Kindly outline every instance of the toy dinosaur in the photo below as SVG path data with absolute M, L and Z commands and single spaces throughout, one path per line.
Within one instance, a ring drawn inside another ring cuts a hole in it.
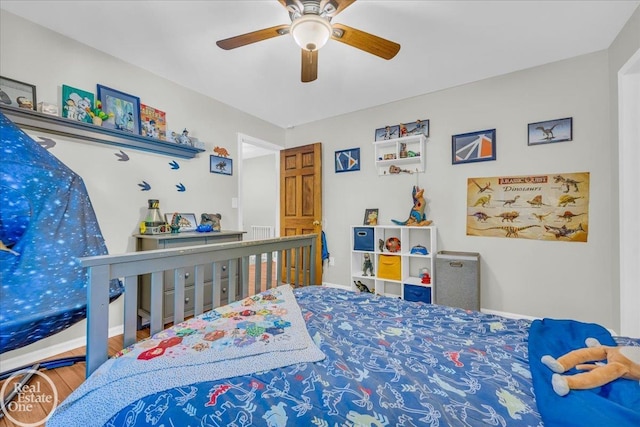
M 229 155 L 229 153 L 227 149 L 223 147 L 216 146 L 213 151 L 217 154 L 222 157 L 228 157 Z
M 370 255 L 367 253 L 364 254 L 363 271 L 363 276 L 367 276 L 367 270 L 371 276 L 374 276 L 373 267 L 373 266 Z
M 424 189 L 420 189 L 418 186 L 414 186 L 412 193 L 413 202 L 413 206 L 410 212 L 409 218 L 405 221 L 392 220 L 393 223 L 398 225 L 417 226 L 429 226 L 432 222 L 431 220 L 427 220 L 424 212 L 426 205 L 423 193 L 424 193 Z

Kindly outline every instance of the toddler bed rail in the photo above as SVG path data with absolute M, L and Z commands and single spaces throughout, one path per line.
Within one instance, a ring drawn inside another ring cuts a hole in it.
M 312 281 L 315 276 L 315 256 L 317 248 L 316 235 L 303 235 L 251 241 L 223 243 L 113 255 L 96 256 L 81 258 L 81 265 L 88 269 L 87 305 L 86 377 L 108 359 L 109 280 L 120 279 L 124 284 L 124 348 L 136 342 L 138 295 L 138 275 L 151 274 L 151 300 L 150 331 L 151 335 L 163 329 L 162 301 L 164 286 L 164 271 L 172 271 L 175 283 L 174 306 L 174 323 L 184 321 L 185 268 L 194 267 L 195 315 L 202 314 L 204 303 L 204 268 L 213 268 L 212 298 L 214 307 L 220 306 L 221 284 L 221 268 L 228 265 L 229 277 L 241 277 L 241 295 L 236 296 L 236 286 L 229 286 L 229 303 L 260 291 L 263 281 L 262 270 L 265 262 L 267 289 L 285 283 L 300 286 L 315 285 Z M 252 283 L 249 283 L 249 259 L 255 255 L 255 272 Z M 276 282 L 273 281 L 273 267 L 276 274 Z

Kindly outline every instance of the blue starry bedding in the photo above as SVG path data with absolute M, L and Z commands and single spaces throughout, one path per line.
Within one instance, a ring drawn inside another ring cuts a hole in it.
M 0 353 L 25 346 L 67 328 L 85 317 L 86 297 L 86 274 L 79 264 L 79 257 L 107 254 L 107 250 L 94 212 L 82 178 L 71 170 L 17 127 L 0 112 L 0 285 Z M 115 299 L 122 291 L 120 282 L 112 281 L 110 285 L 110 296 Z
M 127 426 L 244 426 L 258 425 L 279 426 L 501 426 L 542 426 L 542 420 L 537 408 L 527 356 L 527 344 L 530 322 L 504 318 L 442 306 L 425 304 L 323 287 L 305 287 L 293 291 L 309 335 L 325 357 L 318 361 L 295 363 L 275 369 L 257 367 L 256 372 L 210 381 L 203 378 L 217 368 L 201 365 L 200 370 L 202 380 L 150 392 L 144 388 L 148 382 L 144 378 L 124 384 L 120 389 L 123 393 L 134 383 L 140 384 L 139 394 L 118 407 L 104 401 L 114 390 L 102 392 L 97 388 L 79 398 L 86 399 L 82 412 L 88 425 Z M 178 332 L 174 331 L 158 337 L 138 351 L 138 356 L 161 345 L 162 340 L 177 340 Z M 245 322 L 243 328 L 249 328 L 238 309 L 233 309 L 238 322 Z M 65 425 L 55 415 L 48 421 L 52 425 Z M 99 422 L 95 415 L 106 410 L 109 414 Z M 233 328 L 224 329 L 222 335 L 236 333 Z M 186 329 L 203 329 L 204 325 Z M 62 411 L 69 405 L 62 403 Z

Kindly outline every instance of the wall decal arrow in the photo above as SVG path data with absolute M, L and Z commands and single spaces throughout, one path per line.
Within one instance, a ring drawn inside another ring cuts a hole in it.
M 129 160 L 129 156 L 123 151 L 121 149 L 119 153 L 114 153 L 115 156 L 118 157 L 118 161 L 127 161 Z
M 179 192 L 184 192 L 186 191 L 186 187 L 181 183 L 180 182 L 177 186 L 176 184 L 177 190 Z
M 40 136 L 39 138 L 43 141 L 38 141 L 38 144 L 42 146 L 43 148 L 48 149 L 53 148 L 56 144 L 57 143 L 53 140 L 49 138 Z
M 149 185 L 146 181 L 142 181 L 142 183 L 140 183 L 137 185 L 141 187 L 141 191 L 149 191 L 151 188 L 150 183 Z
M 178 165 L 177 161 L 174 160 L 168 164 L 172 167 L 170 168 L 176 170 L 180 168 L 179 163 Z

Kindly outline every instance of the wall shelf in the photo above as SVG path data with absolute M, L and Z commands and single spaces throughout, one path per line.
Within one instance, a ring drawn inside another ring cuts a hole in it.
M 193 158 L 199 153 L 206 150 L 185 145 L 178 144 L 144 136 L 98 126 L 87 123 L 75 121 L 60 117 L 42 113 L 32 110 L 0 105 L 0 111 L 20 128 L 34 130 L 56 135 L 82 140 L 112 145 L 186 159 Z
M 379 175 L 391 175 L 389 171 L 391 166 L 395 166 L 404 171 L 415 172 L 424 172 L 425 168 L 425 151 L 426 137 L 422 134 L 418 134 L 387 140 L 374 141 L 374 146 L 375 164 Z M 413 157 L 408 154 L 413 152 Z

